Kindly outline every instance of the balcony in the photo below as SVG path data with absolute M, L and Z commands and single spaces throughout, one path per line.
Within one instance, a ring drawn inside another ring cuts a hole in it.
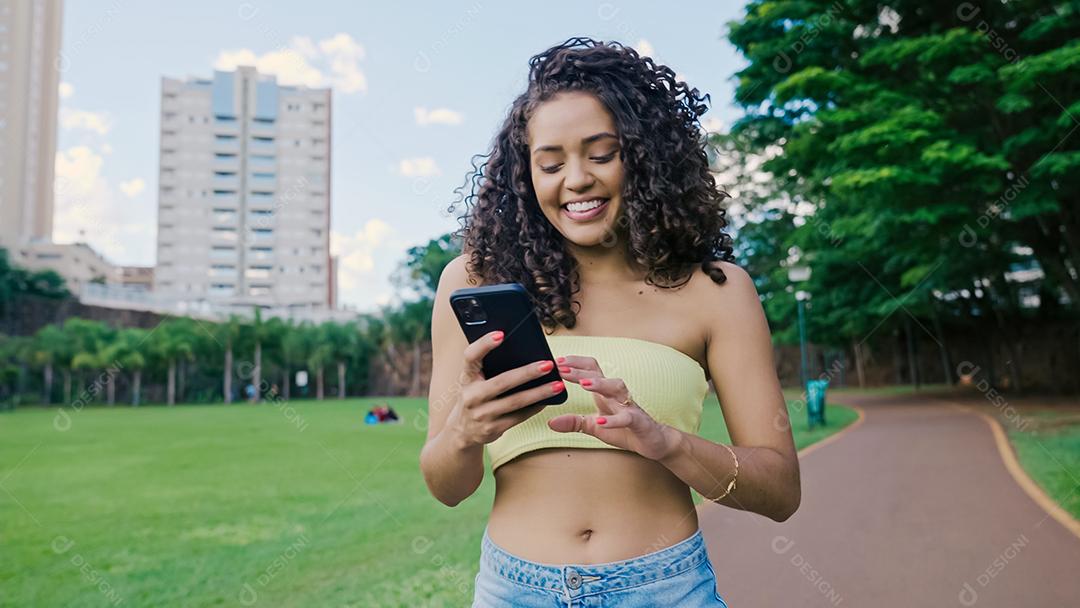
M 273 261 L 274 257 L 274 253 L 272 248 L 249 248 L 246 258 L 250 261 Z
M 210 258 L 214 260 L 235 260 L 237 256 L 237 250 L 233 247 L 222 247 L 218 246 L 211 249 Z
M 215 175 L 212 181 L 212 186 L 214 190 L 228 190 L 235 191 L 239 189 L 239 182 L 238 175 L 229 176 Z M 221 173 L 229 173 L 227 172 L 218 172 Z
M 232 242 L 236 242 L 238 238 L 236 229 L 229 227 L 215 227 L 212 232 L 213 238 L 218 241 Z
M 255 172 L 251 174 L 248 184 L 250 189 L 258 191 L 274 191 L 277 182 L 276 177 L 273 173 Z
M 244 276 L 248 279 L 270 279 L 272 268 L 271 266 L 252 266 L 247 269 Z
M 249 132 L 252 136 L 267 137 L 274 137 L 277 133 L 277 128 L 275 123 L 268 123 L 252 120 L 249 126 Z
M 269 228 L 255 228 L 248 231 L 249 235 L 249 242 L 268 242 L 273 241 L 274 235 L 273 229 Z
M 239 203 L 239 197 L 237 191 L 232 189 L 215 189 L 212 191 L 213 199 L 213 204 L 216 206 L 237 206 Z
M 276 151 L 276 140 L 272 137 L 252 136 L 249 143 L 249 149 L 255 153 L 268 153 Z
M 220 225 L 225 225 L 235 227 L 238 216 L 237 212 L 233 211 L 226 212 L 214 212 L 213 217 L 214 223 Z

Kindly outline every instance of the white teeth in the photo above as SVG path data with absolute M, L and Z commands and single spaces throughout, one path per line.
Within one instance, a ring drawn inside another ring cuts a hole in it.
M 567 210 L 575 212 L 582 212 L 597 208 L 605 202 L 604 199 L 593 199 L 593 200 L 581 202 L 576 202 L 567 204 Z

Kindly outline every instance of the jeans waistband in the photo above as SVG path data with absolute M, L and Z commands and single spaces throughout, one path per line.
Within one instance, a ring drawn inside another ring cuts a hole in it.
M 708 559 L 702 532 L 699 528 L 693 535 L 671 546 L 630 559 L 596 564 L 543 564 L 527 560 L 511 554 L 494 543 L 485 529 L 481 544 L 481 565 L 490 569 L 498 575 L 521 584 L 574 596 L 631 588 L 673 576 L 696 567 Z

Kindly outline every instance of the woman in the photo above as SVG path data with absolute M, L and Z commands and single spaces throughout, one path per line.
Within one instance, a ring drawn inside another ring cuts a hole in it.
M 420 465 L 431 493 L 451 507 L 474 493 L 482 479 L 486 449 L 497 481 L 494 504 L 484 536 L 473 606 L 724 606 L 701 534 L 690 488 L 721 504 L 784 521 L 800 503 L 799 468 L 785 405 L 774 368 L 769 330 L 752 280 L 733 263 L 722 200 L 709 171 L 699 119 L 709 97 L 674 79 L 673 71 L 619 44 L 575 38 L 532 58 L 528 89 L 516 99 L 484 165 L 478 169 L 463 228 L 463 255 L 452 261 L 441 276 L 433 316 L 433 356 L 428 435 Z M 496 330 L 469 345 L 449 308 L 448 294 L 459 287 L 520 282 L 530 294 L 556 361 L 537 362 L 485 380 L 480 363 L 504 336 Z M 715 387 L 732 440 L 729 447 L 696 436 L 709 379 Z M 556 364 L 564 381 L 497 399 L 504 390 L 545 374 Z M 548 407 L 529 405 L 565 389 L 568 402 Z

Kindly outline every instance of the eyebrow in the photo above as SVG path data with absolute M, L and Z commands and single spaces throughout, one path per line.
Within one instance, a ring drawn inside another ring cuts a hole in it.
M 581 141 L 584 146 L 606 137 L 617 138 L 615 134 L 608 132 L 601 132 L 582 139 Z M 539 146 L 532 151 L 536 153 L 546 151 L 558 151 L 562 150 L 562 146 L 552 145 L 547 145 L 543 146 Z

